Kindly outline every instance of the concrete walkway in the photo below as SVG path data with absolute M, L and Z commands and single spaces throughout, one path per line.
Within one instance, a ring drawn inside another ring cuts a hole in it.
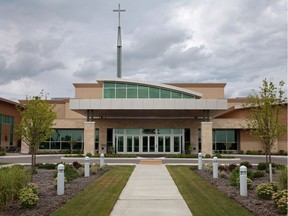
M 161 164 L 152 165 L 148 164 L 137 164 L 135 169 L 129 179 L 110 215 L 113 216 L 156 216 L 190 216 L 192 215 L 190 211 L 168 171 L 165 165 Z

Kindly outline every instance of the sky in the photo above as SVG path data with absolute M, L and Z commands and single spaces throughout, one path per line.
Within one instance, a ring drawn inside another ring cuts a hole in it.
M 118 15 L 112 9 L 118 9 L 118 2 L 126 12 L 121 13 L 122 41 L 122 77 L 128 79 L 158 83 L 181 82 L 206 83 L 227 83 L 225 90 L 225 98 L 244 97 L 250 95 L 252 89 L 259 89 L 264 78 L 277 84 L 280 80 L 287 81 L 287 0 L 175 0 L 68 0 L 0 0 L 0 97 L 12 100 L 24 99 L 28 96 L 39 95 L 42 89 L 52 97 L 74 97 L 74 88 L 73 83 L 94 83 L 97 79 L 110 78 L 115 78 L 117 74 L 117 58 L 116 54 Z

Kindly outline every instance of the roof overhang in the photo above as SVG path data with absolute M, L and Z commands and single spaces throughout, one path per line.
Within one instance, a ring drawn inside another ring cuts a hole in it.
M 94 116 L 111 116 L 115 117 L 120 116 L 132 117 L 139 116 L 147 117 L 151 116 L 168 117 L 186 117 L 184 116 L 198 117 L 203 116 L 203 112 L 208 110 L 212 113 L 210 114 L 217 113 L 220 111 L 227 110 L 227 99 L 70 99 L 70 109 L 81 114 L 86 115 L 87 110 L 93 110 Z

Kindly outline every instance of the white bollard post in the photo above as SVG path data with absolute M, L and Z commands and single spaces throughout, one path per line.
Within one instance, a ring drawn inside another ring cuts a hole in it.
M 85 162 L 85 172 L 84 177 L 89 177 L 90 175 L 90 159 L 87 155 L 84 160 Z
M 240 169 L 240 196 L 247 196 L 247 170 L 246 166 L 241 166 Z
M 100 167 L 103 167 L 105 165 L 104 160 L 104 155 L 102 152 L 100 155 Z
M 57 168 L 58 168 L 57 181 L 57 195 L 63 195 L 64 193 L 65 186 L 64 179 L 65 175 L 64 174 L 64 170 L 65 168 L 63 164 L 59 164 Z
M 202 170 L 202 153 L 198 153 L 198 170 Z
M 270 182 L 274 181 L 272 179 L 272 172 L 273 174 L 272 170 L 273 172 L 272 168 L 272 164 L 270 162 L 269 164 L 269 168 Z
M 218 158 L 217 157 L 213 157 L 213 178 L 218 178 Z

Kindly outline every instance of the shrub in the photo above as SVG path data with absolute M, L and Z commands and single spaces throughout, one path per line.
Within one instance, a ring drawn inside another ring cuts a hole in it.
M 109 168 L 107 164 L 103 165 L 101 168 L 100 166 L 100 171 L 107 171 Z
M 265 175 L 265 171 L 261 171 L 259 170 L 255 172 L 254 171 L 253 177 L 255 178 L 259 178 L 264 176 Z
M 287 189 L 273 193 L 272 199 L 275 206 L 276 207 L 277 207 L 280 213 L 287 214 L 288 202 L 287 198 L 288 194 L 288 190 Z
M 261 162 L 257 165 L 257 169 L 260 170 L 266 170 L 268 167 L 266 163 L 265 162 Z
M 245 151 L 241 150 L 237 153 L 242 154 L 244 154 L 244 152 Z
M 206 173 L 212 174 L 213 172 L 213 168 L 212 164 L 205 164 L 203 167 L 203 171 L 208 172 Z
M 224 170 L 219 173 L 220 178 L 223 178 L 228 179 L 229 177 L 229 176 Z
M 211 158 L 211 155 L 210 154 L 206 154 L 205 157 L 206 158 Z
M 73 162 L 73 167 L 76 169 L 80 169 L 78 168 L 82 167 L 84 166 L 80 163 L 76 161 Z
M 238 167 L 234 169 L 231 173 L 229 177 L 229 179 L 230 185 L 235 186 L 237 186 L 237 179 L 239 179 L 240 175 L 240 168 Z M 249 169 L 247 169 L 247 180 L 248 178 L 252 180 L 253 178 L 253 171 Z
M 272 197 L 273 193 L 277 191 L 277 184 L 275 182 L 271 182 L 269 183 L 265 183 L 259 184 L 256 188 L 256 193 L 259 198 L 264 199 L 268 199 L 268 200 L 272 199 Z
M 240 164 L 240 166 L 246 166 L 246 168 L 252 168 L 252 164 L 251 166 L 250 162 L 246 161 L 242 161 Z
M 97 174 L 100 170 L 100 164 L 95 164 L 91 166 L 90 169 L 90 173 L 93 174 Z
M 285 169 L 281 170 L 280 171 L 278 177 L 279 179 L 278 180 L 280 189 L 287 189 L 287 184 L 288 178 L 287 174 L 288 176 L 288 169 L 286 165 Z
M 20 190 L 19 197 L 20 204 L 22 208 L 35 208 L 37 205 L 39 201 L 39 199 L 37 195 L 35 194 L 31 188 L 25 187 Z
M 57 165 L 53 163 L 37 163 L 36 166 L 37 167 L 40 169 L 56 169 L 57 167 Z
M 247 178 L 247 189 L 251 189 L 253 181 L 249 178 Z M 238 177 L 236 181 L 236 185 L 239 189 L 240 187 L 240 178 Z
M 79 167 L 77 170 L 78 176 L 81 176 L 79 177 L 84 176 L 85 172 L 85 171 L 84 167 Z
M 39 188 L 37 184 L 35 183 L 30 182 L 30 183 L 27 184 L 27 188 L 29 188 L 34 192 L 32 193 L 37 194 L 38 190 L 38 188 Z
M 215 153 L 214 152 L 213 157 L 222 158 L 222 155 L 219 153 Z
M 88 157 L 92 157 L 92 154 L 90 152 L 85 155 Z
M 218 168 L 219 172 L 223 172 L 222 171 L 226 172 L 230 169 L 227 168 L 229 167 L 225 165 L 220 165 Z
M 29 179 L 30 179 L 30 175 L 28 171 L 23 170 L 23 167 L 19 166 L 12 166 L 14 167 L 0 169 L 0 209 L 6 207 L 8 203 L 17 198 L 20 190 L 26 186 Z
M 231 173 L 235 168 L 239 167 L 235 164 L 229 164 L 228 168 Z
M 77 178 L 78 177 L 78 173 L 76 169 L 71 165 L 67 164 L 64 164 L 65 168 L 64 170 L 64 174 L 68 182 L 69 182 Z M 57 177 L 57 172 L 58 174 L 57 170 L 54 174 L 54 178 Z

